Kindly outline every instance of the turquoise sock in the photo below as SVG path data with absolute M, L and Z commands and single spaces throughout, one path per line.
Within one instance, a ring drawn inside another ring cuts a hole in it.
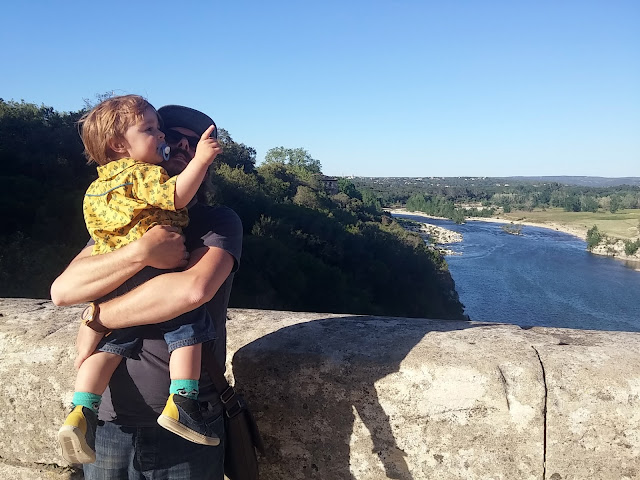
M 95 394 L 87 392 L 74 392 L 72 402 L 73 408 L 80 405 L 93 410 L 97 415 L 100 405 L 102 396 Z
M 199 381 L 190 379 L 182 379 L 178 380 L 171 380 L 170 389 L 170 394 L 176 394 L 192 399 L 197 400 L 199 392 Z

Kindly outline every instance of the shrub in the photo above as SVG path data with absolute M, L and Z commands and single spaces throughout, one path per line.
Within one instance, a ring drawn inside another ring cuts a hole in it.
M 587 249 L 590 251 L 602 241 L 604 236 L 598 229 L 595 224 L 592 228 L 587 231 Z
M 640 247 L 640 239 L 634 240 L 636 241 L 626 240 L 624 241 L 625 249 L 625 253 L 630 256 L 635 254 L 638 250 Z

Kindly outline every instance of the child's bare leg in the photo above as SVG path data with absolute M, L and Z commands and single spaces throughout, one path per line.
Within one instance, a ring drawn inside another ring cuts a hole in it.
M 177 348 L 171 354 L 169 365 L 170 371 L 170 376 L 171 380 L 180 380 L 189 379 L 199 381 L 201 369 L 201 356 L 202 344 L 193 345 Z
M 85 392 L 98 395 L 102 395 L 106 388 L 113 374 L 123 357 L 111 353 L 103 352 L 95 352 L 82 363 L 79 369 L 76 380 L 75 387 L 75 392 Z

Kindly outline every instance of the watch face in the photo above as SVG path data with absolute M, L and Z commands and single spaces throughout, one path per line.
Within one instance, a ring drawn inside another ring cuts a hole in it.
M 86 321 L 88 321 L 92 320 L 93 316 L 93 305 L 90 305 L 86 307 L 82 314 L 82 319 Z

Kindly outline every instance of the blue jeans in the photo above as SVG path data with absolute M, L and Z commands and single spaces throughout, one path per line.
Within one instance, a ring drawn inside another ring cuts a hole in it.
M 170 353 L 177 348 L 205 343 L 216 338 L 216 334 L 211 317 L 205 305 L 181 315 L 171 320 L 153 325 L 163 332 Z M 144 327 L 130 327 L 112 331 L 108 336 L 103 337 L 96 350 L 131 358 L 139 352 L 142 343 L 141 332 Z
M 159 426 L 137 427 L 126 427 L 107 422 L 98 427 L 96 434 L 96 463 L 84 465 L 84 480 L 223 480 L 224 460 L 224 414 L 220 414 L 207 421 L 222 440 L 220 445 L 214 447 L 196 444 L 183 439 Z

